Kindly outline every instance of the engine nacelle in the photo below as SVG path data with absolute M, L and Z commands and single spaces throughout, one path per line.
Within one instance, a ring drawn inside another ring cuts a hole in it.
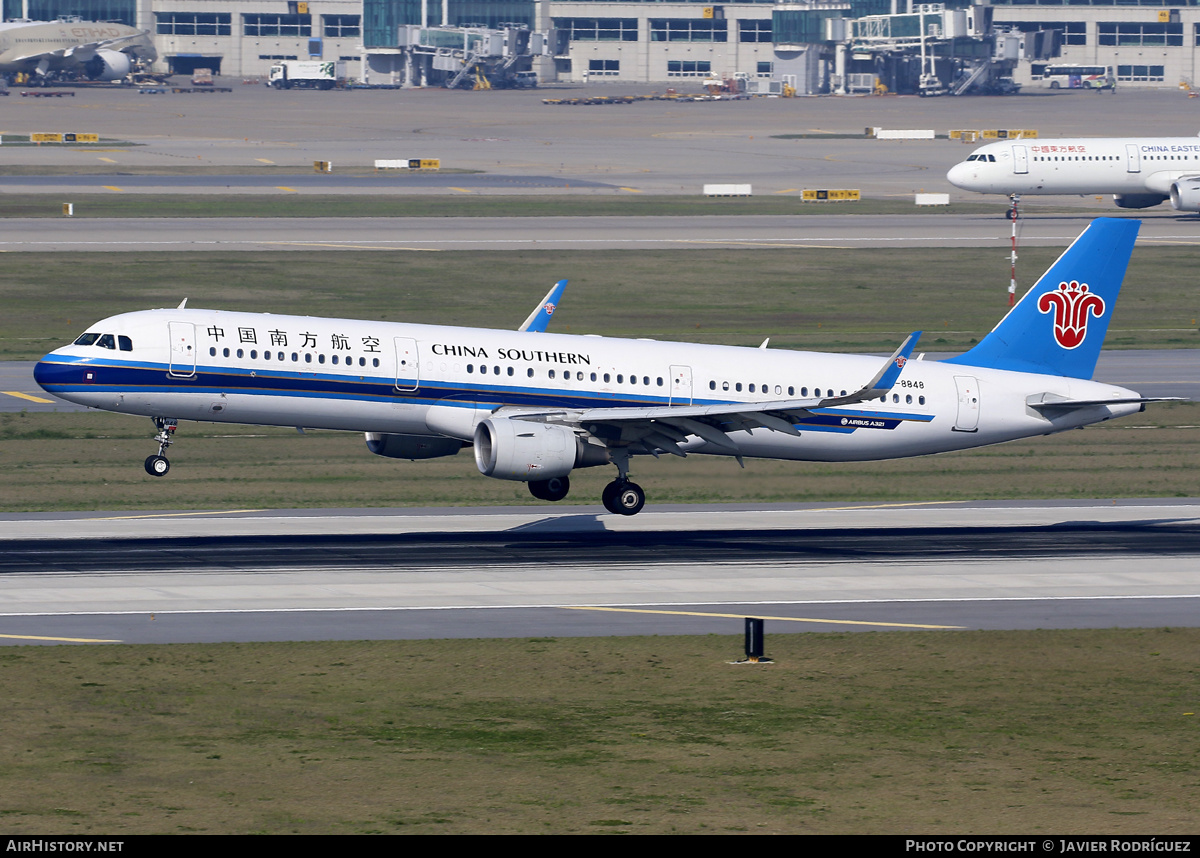
M 1114 194 L 1113 197 L 1115 203 L 1118 207 L 1128 209 L 1143 209 L 1158 205 L 1167 200 L 1166 196 L 1159 194 Z
M 115 51 L 101 50 L 83 65 L 84 72 L 90 80 L 111 81 L 121 80 L 131 71 L 132 65 L 131 58 L 127 54 Z
M 1170 186 L 1170 203 L 1175 210 L 1195 212 L 1200 211 L 1200 178 L 1179 179 Z
M 424 436 L 418 435 L 369 433 L 365 433 L 366 444 L 370 452 L 383 457 L 412 460 L 436 458 L 455 455 L 463 448 L 464 443 L 458 439 L 439 436 Z
M 572 430 L 562 426 L 500 418 L 489 418 L 476 426 L 474 440 L 474 451 L 477 467 L 483 475 L 499 479 L 529 482 L 567 476 L 582 456 L 581 445 Z

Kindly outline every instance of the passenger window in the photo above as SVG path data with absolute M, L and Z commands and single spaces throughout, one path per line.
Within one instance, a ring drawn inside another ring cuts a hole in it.
M 216 348 L 214 347 L 210 347 L 210 356 L 215 356 L 216 354 Z
M 73 343 L 76 345 L 86 346 L 93 345 L 100 336 L 98 333 L 84 333 L 78 337 L 78 339 Z
M 755 384 L 751 383 L 748 389 L 750 393 L 754 393 L 755 391 Z
M 251 359 L 257 359 L 258 355 L 257 350 L 251 350 L 250 355 Z
M 230 351 L 228 348 L 224 348 L 223 351 L 223 357 L 228 358 L 230 355 Z
M 119 349 L 122 351 L 131 351 L 133 350 L 131 338 L 124 335 L 119 335 L 118 338 Z
M 553 380 L 556 376 L 555 370 L 551 369 L 548 373 L 548 377 Z
M 236 357 L 240 359 L 244 357 L 244 353 L 243 349 L 238 349 L 236 352 Z
M 105 334 L 100 336 L 96 344 L 99 347 L 116 350 L 115 336 L 110 334 Z

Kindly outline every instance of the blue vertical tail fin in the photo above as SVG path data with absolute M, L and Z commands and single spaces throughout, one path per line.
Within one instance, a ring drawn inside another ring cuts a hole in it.
M 952 364 L 1091 379 L 1141 223 L 1131 219 L 1100 218 L 1093 221 L 988 335 L 970 351 L 944 362 Z

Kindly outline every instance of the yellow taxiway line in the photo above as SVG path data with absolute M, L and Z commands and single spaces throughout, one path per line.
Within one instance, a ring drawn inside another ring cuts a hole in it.
M 914 624 L 798 617 L 774 616 L 680 611 L 607 607 L 563 606 L 567 610 L 597 611 L 705 617 L 743 619 L 748 616 L 758 619 L 793 622 L 887 627 L 892 628 L 902 628 L 944 630 L 957 630 L 965 627 L 922 624 Z
M 0 634 L 0 638 L 6 639 L 40 641 L 47 641 L 81 643 L 118 643 L 123 641 L 118 640 L 102 639 L 91 639 L 26 635 L 22 635 Z
M 42 404 L 53 404 L 54 400 L 47 399 L 17 391 L 0 391 L 0 393 L 11 396 Z

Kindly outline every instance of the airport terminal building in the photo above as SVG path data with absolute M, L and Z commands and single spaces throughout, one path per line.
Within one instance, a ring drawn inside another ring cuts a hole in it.
M 1105 68 L 1119 86 L 1173 87 L 1196 80 L 1200 33 L 1200 0 L 997 0 L 984 4 L 956 1 L 918 5 L 896 0 L 815 0 L 724 3 L 638 0 L 286 0 L 3 0 L 4 17 L 49 20 L 65 15 L 124 23 L 152 31 L 159 54 L 158 68 L 182 75 L 206 67 L 222 75 L 250 79 L 263 78 L 279 59 L 346 60 L 349 76 L 368 83 L 401 85 L 433 82 L 415 75 L 411 54 L 415 39 L 429 37 L 428 27 L 526 28 L 542 35 L 532 67 L 543 82 L 604 80 L 662 84 L 712 78 L 788 82 L 799 94 L 864 91 L 863 80 L 881 82 L 891 91 L 908 92 L 925 73 L 961 79 L 991 57 L 1008 56 L 1007 77 L 1025 87 L 1047 85 L 1046 64 Z M 994 34 L 1008 31 L 1024 33 L 1017 48 Z

